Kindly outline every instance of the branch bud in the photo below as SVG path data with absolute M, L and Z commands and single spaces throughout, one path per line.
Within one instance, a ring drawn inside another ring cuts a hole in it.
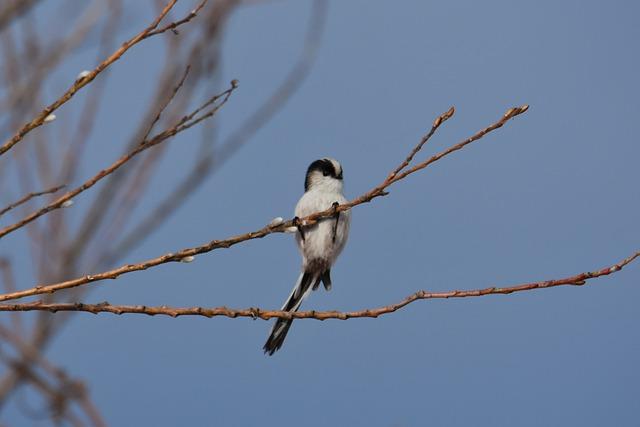
M 455 111 L 455 107 L 453 105 L 449 110 L 444 113 L 434 120 L 432 127 L 435 128 L 439 127 L 439 126 L 454 115 Z

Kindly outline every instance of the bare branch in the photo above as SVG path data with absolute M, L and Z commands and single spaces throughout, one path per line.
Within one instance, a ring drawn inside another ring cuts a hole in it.
M 191 171 L 182 180 L 137 226 L 121 239 L 119 243 L 102 257 L 99 264 L 109 267 L 135 247 L 155 230 L 179 207 L 184 205 L 184 201 L 214 172 L 248 142 L 252 136 L 274 117 L 296 92 L 308 75 L 317 56 L 318 48 L 325 28 L 328 11 L 328 2 L 324 0 L 316 0 L 313 4 L 309 25 L 300 57 L 288 72 L 283 81 L 262 105 L 258 107 L 238 129 L 231 134 L 216 152 L 215 156 L 211 153 L 203 153 L 192 167 Z
M 230 88 L 220 94 L 216 95 L 188 115 L 183 117 L 172 127 L 157 134 L 149 140 L 144 140 L 139 144 L 137 148 L 120 158 L 108 167 L 98 173 L 81 185 L 63 195 L 48 205 L 33 213 L 25 217 L 21 220 L 0 230 L 0 238 L 24 226 L 43 215 L 60 208 L 68 201 L 74 197 L 92 187 L 98 182 L 113 173 L 137 155 L 145 150 L 161 143 L 183 131 L 192 127 L 215 114 L 228 100 L 233 91 L 237 88 L 237 81 L 233 80 Z M 202 113 L 202 111 L 219 101 L 221 98 L 221 101 L 211 109 Z
M 26 54 L 30 58 L 25 70 L 18 66 L 19 62 L 13 65 L 12 78 L 7 81 L 8 94 L 0 105 L 0 111 L 4 110 L 13 113 L 17 109 L 20 113 L 20 122 L 25 114 L 35 114 L 40 101 L 33 98 L 42 89 L 42 85 L 47 76 L 51 75 L 53 70 L 78 46 L 85 41 L 90 33 L 96 26 L 98 21 L 104 14 L 104 7 L 99 6 L 99 2 L 94 2 L 85 12 L 72 32 L 66 36 L 53 39 L 40 43 L 33 34 L 31 44 L 35 45 Z M 109 52 L 102 52 L 96 63 L 101 63 L 103 58 L 107 56 Z M 18 127 L 19 123 L 14 123 L 11 127 Z
M 124 209 L 123 202 L 113 203 L 117 198 L 118 193 L 124 191 L 129 173 L 135 170 L 140 174 L 151 174 L 155 161 L 149 159 L 160 159 L 163 151 L 161 146 L 144 159 L 141 167 L 121 169 L 110 178 L 98 192 L 79 227 L 63 251 L 65 259 L 61 261 L 65 266 L 63 276 L 68 277 L 75 268 L 79 260 L 78 257 L 92 241 L 99 240 L 96 231 L 102 222 L 106 220 L 109 209 L 115 204 L 118 210 Z M 125 148 L 125 152 L 132 150 L 138 145 L 140 140 L 146 139 L 152 129 L 152 125 L 158 112 L 157 105 L 164 104 L 172 99 L 166 92 L 172 92 L 175 84 L 174 80 L 178 78 L 178 67 L 173 58 L 178 50 L 178 45 L 173 38 L 168 38 L 169 50 L 164 68 L 159 79 L 160 84 L 154 98 L 150 103 L 147 113 Z M 167 118 L 167 123 L 175 122 L 180 115 L 176 114 L 183 111 L 187 96 L 180 103 L 183 108 L 174 107 L 171 118 Z M 193 84 L 186 86 L 187 92 L 191 92 Z
M 191 66 L 187 66 L 179 82 L 173 89 L 169 95 L 162 103 L 158 109 L 158 112 L 152 120 L 149 126 L 147 131 L 142 139 L 143 141 L 147 140 L 154 127 L 158 122 L 164 112 L 168 106 L 173 100 L 182 87 L 190 71 Z
M 195 16 L 193 10 L 185 19 L 169 25 L 157 30 L 159 24 L 174 6 L 178 0 L 170 0 L 150 25 L 142 31 L 132 38 L 123 43 L 120 47 L 93 70 L 84 76 L 76 80 L 66 92 L 55 101 L 43 110 L 30 122 L 23 125 L 15 134 L 0 147 L 0 156 L 9 150 L 23 139 L 29 132 L 45 123 L 45 119 L 52 113 L 72 98 L 77 92 L 90 83 L 103 71 L 121 57 L 132 47 L 138 43 L 152 36 L 163 33 L 169 30 L 174 30 L 177 26 L 190 21 Z M 204 1 L 197 10 L 198 12 L 206 1 Z
M 140 305 L 112 305 L 107 302 L 96 304 L 74 303 L 46 303 L 39 301 L 21 304 L 0 304 L 0 311 L 46 311 L 54 313 L 60 311 L 88 312 L 95 314 L 101 313 L 163 315 L 172 317 L 185 316 L 195 316 L 214 317 L 221 316 L 233 318 L 244 317 L 259 318 L 265 320 L 273 318 L 294 319 L 312 319 L 321 320 L 334 319 L 345 320 L 353 318 L 374 318 L 397 311 L 417 300 L 477 297 L 489 295 L 506 294 L 568 285 L 581 286 L 586 284 L 588 280 L 612 274 L 619 271 L 640 256 L 640 251 L 611 266 L 594 271 L 586 272 L 559 279 L 527 283 L 504 287 L 493 287 L 469 290 L 456 290 L 441 292 L 418 291 L 397 303 L 373 309 L 347 312 L 331 311 L 302 311 L 296 312 L 277 310 L 266 310 L 258 308 L 238 309 L 233 309 L 225 307 L 205 308 L 201 307 L 181 308 L 175 308 L 164 306 L 151 307 Z
M 271 234 L 286 232 L 288 228 L 294 226 L 294 220 L 292 219 L 279 224 L 268 225 L 256 231 L 239 235 L 223 240 L 215 240 L 200 246 L 181 250 L 175 253 L 170 253 L 136 264 L 125 265 L 105 272 L 89 275 L 53 284 L 37 286 L 26 290 L 0 295 L 0 301 L 4 301 L 42 294 L 51 294 L 63 289 L 67 289 L 107 279 L 115 279 L 120 275 L 143 270 L 166 263 L 183 261 L 185 258 L 212 251 L 216 249 L 227 248 L 242 242 L 264 237 Z M 450 154 L 481 138 L 492 131 L 501 127 L 509 120 L 526 111 L 529 106 L 523 106 L 509 109 L 498 121 L 459 143 L 433 156 L 427 160 L 395 176 L 390 175 L 379 185 L 372 190 L 349 202 L 308 216 L 299 220 L 305 225 L 311 225 L 322 219 L 334 216 L 336 212 L 344 211 L 361 204 L 369 202 L 375 198 L 388 194 L 385 190 L 392 184 Z M 450 109 L 435 120 L 430 133 L 420 141 L 419 146 L 423 146 L 430 135 L 434 133 L 437 128 L 453 114 L 453 109 Z M 53 203 L 58 203 L 60 199 Z
M 27 202 L 33 198 L 44 195 L 54 193 L 64 188 L 66 185 L 60 185 L 55 187 L 45 190 L 38 192 L 33 192 L 26 195 L 17 201 L 11 204 L 0 210 L 0 216 L 1 216 L 13 209 Z
M 422 148 L 440 126 L 447 120 L 453 116 L 455 112 L 455 108 L 452 106 L 449 110 L 434 120 L 432 127 L 430 130 L 414 148 L 410 153 L 403 163 L 402 163 L 392 172 L 388 175 L 387 181 L 391 180 L 401 171 L 409 165 L 415 156 Z
M 159 29 L 157 29 L 148 33 L 147 37 L 150 37 L 154 35 L 163 33 L 171 29 L 174 33 L 178 33 L 177 32 L 176 28 L 184 24 L 189 22 L 197 16 L 200 11 L 206 4 L 209 0 L 203 0 L 185 17 L 180 20 L 171 23 Z

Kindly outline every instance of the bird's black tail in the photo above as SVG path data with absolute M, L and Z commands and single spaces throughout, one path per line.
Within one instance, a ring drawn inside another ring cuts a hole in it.
M 306 272 L 302 272 L 288 299 L 280 310 L 294 312 L 298 310 L 303 300 L 312 289 L 316 288 L 322 278 L 321 274 Z M 281 348 L 293 320 L 289 319 L 278 318 L 275 323 L 266 342 L 263 347 L 264 352 L 269 355 L 273 355 L 277 350 Z

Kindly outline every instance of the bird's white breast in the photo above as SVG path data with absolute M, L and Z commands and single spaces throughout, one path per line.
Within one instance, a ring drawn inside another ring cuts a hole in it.
M 295 237 L 303 257 L 303 268 L 313 263 L 327 264 L 323 268 L 330 268 L 344 247 L 348 237 L 351 211 L 344 211 L 339 213 L 338 226 L 334 238 L 335 217 L 327 218 L 312 226 L 304 228 L 305 239 L 303 241 L 299 233 Z M 313 213 L 331 208 L 335 202 L 342 204 L 348 202 L 341 192 L 331 191 L 324 191 L 328 189 L 323 186 L 308 191 L 302 196 L 295 208 L 295 215 L 300 219 Z

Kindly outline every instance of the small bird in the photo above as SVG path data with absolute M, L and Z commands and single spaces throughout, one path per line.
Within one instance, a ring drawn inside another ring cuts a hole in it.
M 337 212 L 334 216 L 322 219 L 313 225 L 306 226 L 297 220 L 319 211 L 323 211 L 347 202 L 343 194 L 343 171 L 339 162 L 331 158 L 324 158 L 312 162 L 306 171 L 305 192 L 296 205 L 294 222 L 297 222 L 296 241 L 302 256 L 302 271 L 293 289 L 281 310 L 292 312 L 298 311 L 302 302 L 312 290 L 317 290 L 321 281 L 327 291 L 331 289 L 330 269 L 346 244 L 350 225 L 350 211 Z M 263 348 L 266 354 L 273 355 L 282 345 L 293 320 L 277 319 Z

